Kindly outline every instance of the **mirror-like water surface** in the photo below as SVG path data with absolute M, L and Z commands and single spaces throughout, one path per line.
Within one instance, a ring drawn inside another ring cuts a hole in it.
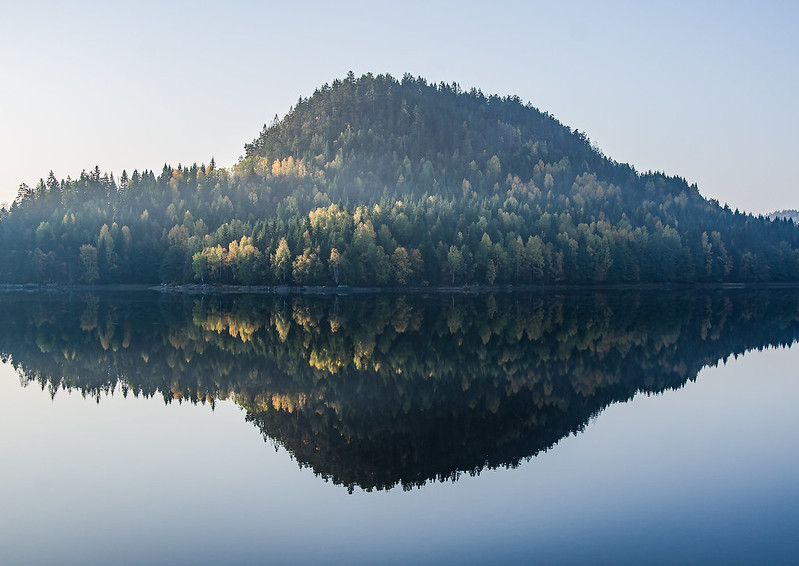
M 788 348 L 799 335 L 799 292 L 774 290 L 766 292 L 646 292 L 434 297 L 408 296 L 299 297 L 15 294 L 0 295 L 0 406 L 0 448 L 3 454 L 0 553 L 13 563 L 428 562 L 530 562 L 791 563 L 799 548 L 792 535 L 798 523 L 797 350 Z

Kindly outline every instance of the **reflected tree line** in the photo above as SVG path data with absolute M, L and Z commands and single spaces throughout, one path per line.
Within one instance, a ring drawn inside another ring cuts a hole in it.
M 577 432 L 609 404 L 678 387 L 696 378 L 699 370 L 751 349 L 792 344 L 799 335 L 799 290 L 700 292 L 701 291 L 423 296 L 370 295 L 345 297 L 222 295 L 197 297 L 144 294 L 0 294 L 0 357 L 15 367 L 24 384 L 36 384 L 54 395 L 67 388 L 98 399 L 113 392 L 144 397 L 162 396 L 166 402 L 210 403 L 229 398 L 246 410 L 246 418 L 260 429 L 266 441 L 284 447 L 299 464 L 348 489 L 412 488 L 433 480 L 449 480 L 487 468 L 514 467 Z

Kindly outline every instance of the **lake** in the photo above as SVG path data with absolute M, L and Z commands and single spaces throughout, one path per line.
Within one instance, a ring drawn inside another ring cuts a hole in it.
M 799 554 L 799 410 L 799 289 L 575 292 L 480 295 L 354 295 L 350 296 L 172 295 L 153 293 L 0 293 L 0 496 L 0 555 L 6 564 L 281 564 L 532 563 L 555 564 L 793 564 Z

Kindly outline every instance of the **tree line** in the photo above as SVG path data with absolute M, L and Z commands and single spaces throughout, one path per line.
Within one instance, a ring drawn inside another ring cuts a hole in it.
M 276 120 L 245 148 L 245 156 L 231 168 L 196 164 L 115 175 L 95 169 L 74 179 L 57 179 L 52 172 L 34 187 L 22 185 L 13 204 L 0 212 L 0 270 L 6 283 L 201 283 L 255 285 L 342 285 L 361 286 L 638 283 L 643 282 L 722 282 L 795 281 L 799 276 L 799 232 L 791 220 L 749 215 L 706 199 L 682 178 L 651 172 L 642 174 L 601 154 L 581 131 L 574 131 L 515 97 L 485 96 L 478 90 L 464 92 L 456 85 L 433 85 L 418 77 L 347 76 L 303 99 L 282 119 Z

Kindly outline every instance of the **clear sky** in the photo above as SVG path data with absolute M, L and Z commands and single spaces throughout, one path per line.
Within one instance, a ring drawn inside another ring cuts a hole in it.
M 799 4 L 792 2 L 407 2 L 400 3 L 307 1 L 300 3 L 236 2 L 51 2 L 0 0 L 0 203 L 12 201 L 21 182 L 33 185 L 52 169 L 57 177 L 75 176 L 98 165 L 102 171 L 161 169 L 164 163 L 207 163 L 212 156 L 220 166 L 232 165 L 264 125 L 276 115 L 283 116 L 298 99 L 352 70 L 357 76 L 365 72 L 420 75 L 432 82 L 458 82 L 464 90 L 476 86 L 486 94 L 515 95 L 587 134 L 608 156 L 644 171 L 652 169 L 683 176 L 706 196 L 756 214 L 799 206 L 796 168 L 799 161 Z

